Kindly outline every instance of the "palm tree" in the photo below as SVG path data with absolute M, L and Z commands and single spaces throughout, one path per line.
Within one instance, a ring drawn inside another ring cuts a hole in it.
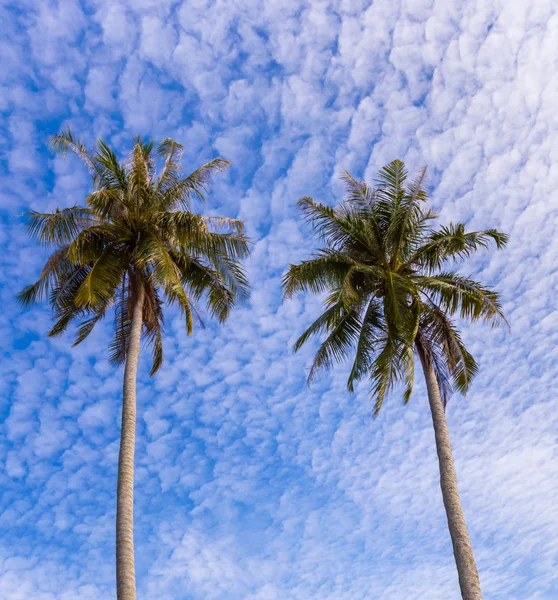
M 382 169 L 374 186 L 356 180 L 347 173 L 343 176 L 347 193 L 346 201 L 334 209 L 305 197 L 298 202 L 305 218 L 314 228 L 325 246 L 311 259 L 291 266 L 284 278 L 285 296 L 290 297 L 299 292 L 326 293 L 325 310 L 294 344 L 295 352 L 313 336 L 324 336 L 307 377 L 310 383 L 321 369 L 328 369 L 353 354 L 354 359 L 348 380 L 348 389 L 353 392 L 355 382 L 365 376 L 369 378 L 377 415 L 388 392 L 399 382 L 405 385 L 404 402 L 409 402 L 414 382 L 414 356 L 418 357 L 423 368 L 433 422 L 440 472 L 440 481 L 463 600 L 480 600 L 482 596 L 471 544 L 459 498 L 456 475 L 445 414 L 445 407 L 453 389 L 466 393 L 477 370 L 477 364 L 464 345 L 451 316 L 472 321 L 485 320 L 494 326 L 506 323 L 497 293 L 447 267 L 447 263 L 467 257 L 494 241 L 498 249 L 505 246 L 508 236 L 495 230 L 466 232 L 462 223 L 434 229 L 432 225 L 437 215 L 424 206 L 427 196 L 424 187 L 426 169 L 412 182 L 406 184 L 407 172 L 402 162 L 394 161 Z
M 124 365 L 122 424 L 118 470 L 116 529 L 116 575 L 118 600 L 136 599 L 133 530 L 134 461 L 136 418 L 136 380 L 141 338 L 151 345 L 153 354 L 152 376 L 163 362 L 163 301 L 179 307 L 186 320 L 186 333 L 191 335 L 199 301 L 204 301 L 209 313 L 223 323 L 238 299 L 246 299 L 249 289 L 247 279 L 239 261 L 249 254 L 248 240 L 242 232 L 242 222 L 234 219 L 201 216 L 190 212 L 193 197 L 203 198 L 211 176 L 227 167 L 229 163 L 221 158 L 215 159 L 183 178 L 179 166 L 183 146 L 168 138 L 156 146 L 153 141 L 136 140 L 127 161 L 121 162 L 105 142 L 98 141 L 94 153 L 88 152 L 69 130 L 50 139 L 51 147 L 62 154 L 72 151 L 85 163 L 93 179 L 93 191 L 85 198 L 85 204 L 48 213 L 28 212 L 29 235 L 52 250 L 37 282 L 26 287 L 18 296 L 25 306 L 47 297 L 57 319 L 48 336 L 61 335 L 73 321 L 80 321 L 74 346 L 85 340 L 98 322 L 114 309 L 114 337 L 110 347 L 110 360 L 116 365 Z M 163 164 L 159 175 L 156 171 L 157 157 Z

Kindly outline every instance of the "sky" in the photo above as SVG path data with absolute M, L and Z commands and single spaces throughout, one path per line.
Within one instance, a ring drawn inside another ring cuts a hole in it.
M 125 158 L 136 135 L 182 142 L 186 172 L 219 155 L 232 162 L 229 172 L 215 180 L 208 204 L 196 210 L 243 219 L 254 245 L 247 267 L 254 290 L 249 303 L 236 309 L 224 326 L 209 325 L 189 338 L 177 312 L 168 312 L 163 369 L 150 379 L 148 352 L 139 364 L 136 470 L 136 563 L 138 598 L 177 600 L 459 600 L 459 589 L 440 492 L 433 432 L 422 376 L 407 407 L 394 392 L 374 420 L 366 381 L 351 395 L 346 390 L 347 364 L 306 387 L 305 379 L 315 345 L 294 356 L 291 344 L 320 311 L 320 298 L 305 296 L 282 302 L 281 278 L 290 263 L 308 258 L 318 245 L 296 210 L 297 199 L 308 195 L 332 205 L 344 196 L 339 177 L 344 169 L 371 182 L 381 166 L 398 157 L 413 171 L 428 165 L 430 196 L 443 224 L 463 220 L 469 229 L 499 228 L 511 235 L 508 249 L 483 253 L 460 269 L 500 291 L 511 330 L 464 327 L 463 336 L 481 366 L 468 397 L 454 396 L 446 409 L 462 500 L 486 600 L 548 600 L 558 598 L 558 404 L 558 314 L 556 307 L 558 236 L 558 5 L 552 0 L 301 0 L 119 0 L 0 0 L 0 302 L 0 595 L 3 600 L 103 600 L 115 597 L 114 554 L 115 498 L 122 374 L 108 363 L 109 319 L 82 346 L 71 348 L 72 336 L 46 339 L 51 315 L 44 305 L 25 311 L 15 303 L 15 293 L 38 276 L 46 254 L 26 239 L 22 215 L 27 209 L 46 211 L 82 202 L 91 184 L 79 160 L 55 158 L 47 148 L 47 137 L 69 124 L 88 146 L 103 137 Z

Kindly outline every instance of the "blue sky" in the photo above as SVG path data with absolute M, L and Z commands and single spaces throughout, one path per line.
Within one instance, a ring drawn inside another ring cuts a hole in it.
M 557 339 L 558 119 L 558 12 L 552 0 L 502 2 L 494 0 L 323 1 L 125 0 L 0 2 L 0 167 L 1 359 L 0 366 L 0 595 L 7 600 L 95 600 L 114 597 L 114 520 L 121 376 L 106 359 L 110 322 L 103 326 L 83 345 L 71 350 L 71 338 L 45 339 L 50 317 L 45 307 L 23 312 L 14 301 L 14 293 L 37 276 L 45 255 L 26 240 L 20 217 L 25 209 L 47 210 L 80 202 L 89 188 L 88 176 L 77 160 L 55 159 L 46 148 L 47 137 L 69 123 L 88 145 L 103 136 L 125 157 L 134 136 L 172 137 L 185 145 L 184 168 L 194 168 L 218 154 L 233 162 L 228 174 L 216 181 L 206 212 L 243 218 L 255 245 L 248 267 L 254 290 L 250 304 L 235 311 L 225 327 L 210 326 L 187 339 L 178 314 L 168 314 L 165 367 L 151 380 L 147 353 L 141 364 L 138 400 L 136 527 L 138 597 L 162 600 L 458 600 L 459 591 L 439 488 L 433 435 L 422 378 L 407 408 L 395 394 L 374 421 L 365 383 L 351 396 L 345 391 L 346 367 L 323 377 L 309 390 L 304 382 L 313 347 L 293 356 L 289 346 L 319 310 L 319 300 L 308 296 L 282 303 L 280 281 L 287 264 L 306 258 L 316 246 L 296 211 L 296 199 L 307 194 L 330 204 L 342 195 L 339 176 L 343 169 L 370 180 L 382 165 L 398 157 L 412 169 L 428 164 L 432 199 L 444 222 L 463 220 L 472 228 L 498 227 L 512 235 L 507 251 L 483 255 L 463 268 L 501 291 L 512 332 L 465 328 L 464 337 L 482 367 L 468 398 L 454 397 L 447 410 L 462 497 L 486 600 L 549 600 L 558 597 Z

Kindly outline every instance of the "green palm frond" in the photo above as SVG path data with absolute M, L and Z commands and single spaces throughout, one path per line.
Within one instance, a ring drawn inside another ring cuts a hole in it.
M 57 318 L 55 323 L 48 333 L 48 337 L 57 337 L 65 332 L 72 321 L 83 316 L 81 312 L 73 308 L 63 313 Z
M 179 281 L 166 288 L 165 292 L 170 304 L 177 304 L 180 308 L 185 318 L 187 335 L 191 335 L 193 330 L 193 319 L 195 310 L 192 306 L 191 302 L 181 282 Z
M 50 293 L 49 302 L 53 310 L 56 321 L 48 334 L 50 338 L 62 334 L 73 320 L 87 317 L 90 311 L 85 308 L 77 306 L 75 302 L 75 297 L 81 285 L 89 273 L 90 267 L 88 266 L 71 265 L 71 268 L 66 269 L 58 275 L 53 285 Z
M 243 234 L 213 232 L 204 240 L 200 240 L 198 244 L 185 246 L 187 250 L 193 253 L 200 253 L 205 255 L 211 260 L 219 260 L 220 257 L 227 256 L 236 261 L 244 259 L 248 257 L 250 253 L 249 239 Z
M 160 228 L 165 239 L 170 243 L 192 253 L 200 253 L 207 256 L 214 256 L 227 255 L 235 259 L 245 259 L 250 253 L 249 240 L 241 231 L 242 227 L 236 219 L 227 224 L 228 219 L 206 217 L 183 211 L 174 211 L 159 214 L 156 221 L 156 226 Z M 217 224 L 219 230 L 215 229 Z
M 102 140 L 98 140 L 96 150 L 95 161 L 98 166 L 97 170 L 98 174 L 93 183 L 100 189 L 120 191 L 121 196 L 126 194 L 128 187 L 128 176 L 125 166 L 121 164 L 113 150 Z
M 147 269 L 151 265 L 154 279 L 158 285 L 165 287 L 171 286 L 180 280 L 180 270 L 177 264 L 173 261 L 172 257 L 169 253 L 169 249 L 161 239 L 153 232 L 142 232 L 141 241 L 137 244 L 133 257 L 134 262 L 143 269 Z
M 386 396 L 396 384 L 405 378 L 405 368 L 407 365 L 403 359 L 406 357 L 408 347 L 392 332 L 388 332 L 375 355 L 370 367 L 369 376 L 372 383 L 371 388 L 371 394 L 375 401 L 374 408 L 374 416 L 378 416 Z
M 242 234 L 244 225 L 242 220 L 222 217 L 212 216 L 204 216 L 203 219 L 206 225 L 211 228 L 217 233 L 224 230 L 239 234 Z
M 164 303 L 161 298 L 159 290 L 153 277 L 152 273 L 145 272 L 143 275 L 143 282 L 145 293 L 145 298 L 143 310 L 143 321 L 146 332 L 150 332 L 158 329 L 162 331 L 164 326 Z M 124 286 L 122 291 L 125 292 Z
M 376 298 L 372 298 L 369 302 L 362 319 L 361 324 L 358 341 L 355 349 L 355 359 L 347 383 L 347 387 L 350 392 L 354 392 L 354 384 L 367 374 L 371 369 L 374 357 L 381 339 L 387 335 L 386 326 L 381 304 Z
M 408 260 L 410 266 L 416 264 L 430 271 L 434 271 L 441 268 L 449 259 L 464 259 L 468 258 L 481 249 L 487 249 L 492 240 L 498 249 L 504 248 L 508 240 L 508 235 L 493 229 L 474 232 L 466 232 L 463 224 L 459 223 L 442 226 L 439 230 L 431 232 Z
M 183 146 L 170 138 L 166 138 L 157 146 L 157 155 L 165 160 L 165 165 L 157 181 L 156 188 L 159 193 L 164 192 L 179 182 L 180 168 L 179 164 L 182 157 L 183 150 Z
M 162 195 L 161 202 L 161 210 L 170 211 L 180 208 L 184 210 L 189 210 L 191 206 L 191 202 L 194 196 L 205 202 L 205 195 L 208 190 L 209 183 L 216 173 L 225 171 L 231 163 L 221 158 L 217 158 L 210 161 L 186 177 L 177 181 L 166 189 Z
M 76 338 L 72 346 L 76 346 L 83 342 L 91 333 L 97 323 L 105 317 L 107 305 L 106 307 L 99 308 L 93 316 L 85 320 L 79 324 Z
M 421 203 L 425 198 L 423 187 L 426 177 L 426 167 L 424 167 L 419 176 L 405 189 L 401 189 L 400 179 L 405 179 L 399 169 L 393 170 L 397 175 L 397 191 L 394 187 L 391 217 L 385 235 L 387 244 L 391 252 L 391 268 L 397 267 L 406 257 L 408 248 L 413 245 L 424 229 L 424 222 L 430 220 L 429 216 L 422 209 Z
M 441 401 L 445 408 L 454 391 L 453 383 L 444 354 L 439 346 L 429 340 L 423 329 L 419 329 L 415 342 L 415 346 L 418 355 L 427 367 L 431 367 L 433 370 L 438 383 Z
M 341 206 L 335 209 L 316 202 L 309 197 L 303 197 L 297 202 L 306 222 L 311 225 L 319 238 L 326 243 L 326 247 L 330 250 L 343 251 L 348 248 L 367 254 L 376 249 L 377 245 L 374 240 L 368 239 L 366 227 L 358 212 L 352 211 L 348 206 Z
M 90 270 L 77 291 L 74 300 L 77 307 L 84 308 L 94 308 L 100 305 L 104 305 L 112 299 L 118 286 L 126 272 L 129 263 L 127 255 L 123 253 L 121 248 L 117 246 L 108 246 L 99 257 L 91 266 Z
M 67 255 L 69 260 L 76 264 L 86 265 L 98 260 L 107 247 L 114 246 L 119 238 L 121 239 L 129 236 L 131 232 L 121 224 L 117 227 L 111 223 L 103 223 L 99 225 L 93 225 L 79 232 L 73 239 L 69 245 Z
M 247 275 L 240 261 L 233 258 L 227 254 L 223 253 L 219 255 L 210 257 L 210 261 L 214 269 L 219 275 L 220 281 L 222 281 L 228 291 L 232 293 L 236 301 L 245 302 L 249 300 L 250 296 L 250 287 Z M 200 260 L 196 259 L 196 264 Z
M 194 311 L 182 283 L 181 272 L 179 265 L 177 265 L 169 251 L 163 242 L 156 235 L 148 233 L 143 236 L 142 244 L 137 249 L 135 258 L 140 266 L 145 269 L 149 264 L 152 269 L 153 280 L 164 289 L 168 300 L 172 304 L 177 304 L 181 309 L 185 317 L 188 336 L 193 332 L 193 317 Z
M 344 182 L 347 196 L 345 202 L 345 206 L 352 218 L 361 221 L 366 243 L 376 258 L 384 257 L 385 252 L 383 231 L 387 228 L 389 221 L 389 209 L 385 202 L 380 196 L 377 189 L 371 187 L 365 182 L 354 179 L 346 170 L 341 178 Z
M 82 142 L 74 136 L 69 126 L 68 125 L 66 131 L 59 134 L 52 135 L 49 139 L 49 147 L 55 152 L 65 156 L 69 150 L 75 154 L 86 166 L 90 175 L 94 178 L 98 176 L 99 174 L 98 166 L 95 160 L 87 150 Z
M 413 302 L 417 296 L 417 287 L 410 278 L 402 276 L 397 273 L 387 269 L 384 273 L 383 301 L 384 311 L 387 323 L 402 333 L 406 325 L 410 322 L 409 311 L 414 305 Z M 414 319 L 411 319 L 411 324 L 414 328 Z
M 24 306 L 29 306 L 47 297 L 52 286 L 56 285 L 57 281 L 62 278 L 64 274 L 73 270 L 75 265 L 67 257 L 68 245 L 61 246 L 50 255 L 41 272 L 39 280 L 35 283 L 27 286 L 17 295 L 18 300 Z
M 197 302 L 205 296 L 207 309 L 211 316 L 218 318 L 219 322 L 224 322 L 228 317 L 232 309 L 236 304 L 239 298 L 247 294 L 246 286 L 248 282 L 242 281 L 244 288 L 239 291 L 235 286 L 236 282 L 232 286 L 227 282 L 219 271 L 195 258 L 191 258 L 188 267 L 190 275 L 187 279 L 183 279 L 182 283 L 188 291 L 192 298 Z M 176 261 L 179 265 L 180 258 Z
M 89 226 L 95 224 L 97 220 L 91 209 L 77 206 L 60 210 L 57 208 L 53 213 L 41 213 L 34 211 L 30 211 L 26 213 L 27 218 L 26 227 L 29 236 L 46 246 L 58 246 L 67 244 L 73 240 L 75 236 Z
M 386 200 L 390 206 L 395 207 L 401 200 L 405 192 L 404 184 L 407 178 L 408 172 L 403 162 L 399 160 L 394 160 L 380 170 L 377 178 L 375 182 L 378 195 Z
M 95 190 L 87 196 L 86 201 L 87 205 L 94 211 L 99 220 L 106 221 L 112 216 L 123 215 L 126 207 L 124 192 L 121 187 L 105 187 Z
M 210 231 L 206 221 L 202 216 L 186 211 L 173 211 L 171 212 L 161 212 L 157 214 L 156 226 L 166 233 L 169 240 L 174 240 L 179 246 L 194 246 L 203 241 L 207 241 Z
M 334 329 L 342 317 L 343 313 L 343 306 L 340 302 L 336 302 L 328 307 L 296 341 L 293 346 L 293 350 L 296 352 L 300 350 L 305 343 L 312 337 L 321 335 L 329 331 Z
M 328 333 L 326 338 L 320 345 L 314 359 L 307 377 L 308 383 L 311 383 L 316 377 L 320 370 L 329 370 L 336 362 L 339 363 L 347 358 L 358 337 L 360 326 L 359 316 L 357 311 L 348 311 L 344 308 L 342 308 L 337 319 L 335 319 L 327 329 Z
M 430 352 L 436 348 L 441 356 L 442 354 L 447 372 L 453 379 L 453 386 L 464 395 L 468 390 L 478 370 L 478 365 L 463 343 L 460 334 L 444 310 L 432 302 L 426 302 L 421 317 L 421 330 L 424 348 Z
M 405 349 L 402 362 L 403 362 L 405 389 L 403 395 L 403 400 L 404 404 L 408 403 L 412 394 L 414 386 L 414 377 L 415 373 L 414 364 L 414 351 L 412 346 L 407 346 Z
M 316 294 L 341 286 L 347 274 L 355 263 L 347 256 L 334 250 L 324 249 L 313 259 L 302 262 L 298 265 L 291 265 L 283 279 L 285 297 L 290 298 L 301 291 L 310 291 Z
M 463 319 L 474 321 L 481 319 L 488 322 L 494 327 L 507 325 L 498 294 L 470 278 L 462 276 L 454 272 L 443 272 L 436 275 L 426 276 L 414 276 L 413 278 L 421 292 L 425 293 L 449 315 L 457 314 Z
M 366 182 L 357 180 L 348 172 L 344 171 L 341 178 L 345 185 L 346 195 L 346 202 L 350 204 L 351 207 L 358 208 L 367 212 L 373 212 L 374 205 L 377 200 L 377 193 L 375 189 L 367 184 Z

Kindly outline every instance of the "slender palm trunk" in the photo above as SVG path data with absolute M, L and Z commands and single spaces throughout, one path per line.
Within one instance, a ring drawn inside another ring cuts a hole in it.
M 482 600 L 481 588 L 470 539 L 460 501 L 454 463 L 444 408 L 441 400 L 439 386 L 433 368 L 425 358 L 419 348 L 419 355 L 423 367 L 433 422 L 440 473 L 440 484 L 458 573 L 461 592 L 463 600 Z
M 134 306 L 124 375 L 121 436 L 118 469 L 116 532 L 116 562 L 117 600 L 136 600 L 136 592 L 134 550 L 133 514 L 134 492 L 134 465 L 136 422 L 136 382 L 143 317 L 144 291 L 143 286 L 139 285 L 135 306 Z

